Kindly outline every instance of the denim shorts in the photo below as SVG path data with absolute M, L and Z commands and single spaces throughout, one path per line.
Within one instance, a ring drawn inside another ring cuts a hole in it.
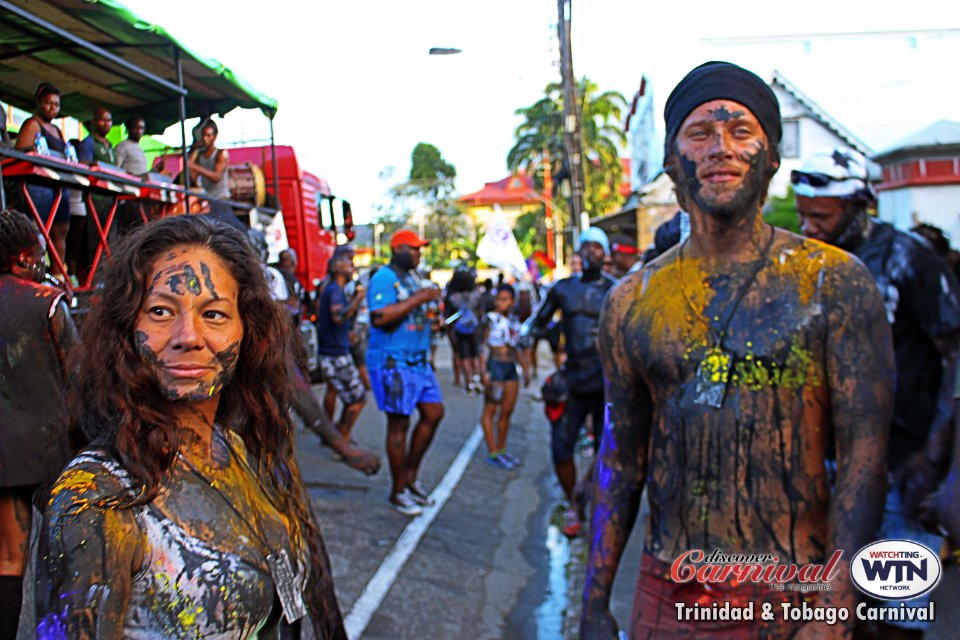
M 442 403 L 443 399 L 439 385 L 434 372 L 429 366 L 411 368 L 395 367 L 369 370 L 370 383 L 379 410 L 385 413 L 410 416 L 419 403 Z
M 504 361 L 489 359 L 487 363 L 487 372 L 489 373 L 491 381 L 496 382 L 506 382 L 519 380 L 516 364 L 511 361 Z
M 58 207 L 55 212 L 51 212 L 60 188 L 36 184 L 28 184 L 27 189 L 37 211 L 44 224 L 48 222 L 50 213 L 53 213 L 53 223 L 70 223 L 70 190 L 64 188 Z M 22 205 L 22 212 L 29 214 L 29 209 L 24 201 Z M 21 201 L 24 199 L 18 188 L 18 195 Z

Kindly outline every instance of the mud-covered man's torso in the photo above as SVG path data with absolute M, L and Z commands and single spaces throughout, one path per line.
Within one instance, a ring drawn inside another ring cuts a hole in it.
M 735 550 L 776 553 L 783 561 L 814 562 L 829 554 L 826 536 L 830 494 L 824 462 L 825 452 L 834 434 L 830 422 L 829 361 L 856 356 L 833 347 L 828 335 L 831 321 L 825 310 L 843 305 L 856 309 L 858 285 L 865 286 L 865 269 L 852 270 L 852 258 L 830 246 L 779 233 L 761 266 L 754 262 L 729 266 L 722 272 L 675 249 L 634 277 L 634 288 L 623 326 L 628 357 L 649 388 L 653 411 L 647 478 L 651 515 L 646 547 L 663 560 L 670 561 L 691 548 Z M 741 287 L 746 287 L 739 304 L 732 310 Z M 873 392 L 867 384 L 855 394 Z M 759 267 L 753 283 L 745 283 Z

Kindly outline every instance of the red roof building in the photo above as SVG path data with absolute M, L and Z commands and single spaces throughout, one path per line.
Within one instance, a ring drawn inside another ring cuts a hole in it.
M 464 195 L 459 198 L 459 202 L 465 206 L 472 207 L 492 207 L 495 203 L 501 207 L 512 206 L 522 206 L 526 204 L 536 204 L 540 202 L 540 197 L 535 190 L 532 176 L 522 172 L 497 181 L 485 183 L 483 188 L 476 192 Z
M 461 196 L 458 201 L 466 210 L 476 231 L 481 234 L 490 217 L 498 208 L 506 217 L 508 222 L 512 226 L 517 217 L 524 213 L 535 210 L 542 205 L 543 197 L 536 191 L 532 176 L 523 172 L 519 172 L 498 181 L 485 183 L 483 188 L 475 192 Z

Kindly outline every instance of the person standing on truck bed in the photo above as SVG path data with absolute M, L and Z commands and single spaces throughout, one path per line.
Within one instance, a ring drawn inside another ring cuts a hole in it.
M 146 124 L 144 118 L 137 115 L 127 117 L 125 124 L 128 137 L 117 145 L 115 152 L 118 166 L 126 172 L 136 176 L 145 176 L 148 172 L 148 163 L 145 153 L 140 145 L 140 141 L 145 132 Z
M 145 153 L 139 143 L 145 132 L 146 123 L 143 117 L 137 115 L 133 115 L 128 117 L 125 123 L 128 137 L 119 143 L 115 149 L 117 164 L 123 171 L 138 177 L 145 177 L 148 172 L 148 163 Z M 120 234 L 142 223 L 141 212 L 141 206 L 147 212 L 152 205 L 136 200 L 121 201 L 118 206 L 116 226 Z
M 66 150 L 66 141 L 61 131 L 53 122 L 60 114 L 60 90 L 49 82 L 40 82 L 35 94 L 37 106 L 33 116 L 24 121 L 19 131 L 14 147 L 20 151 L 35 151 L 42 153 L 35 145 L 40 144 L 51 152 L 64 154 Z M 53 223 L 48 234 L 54 249 L 65 262 L 66 240 L 70 225 L 69 194 L 65 189 L 55 213 L 51 212 L 57 191 L 61 188 L 31 184 L 27 187 L 31 198 L 44 223 L 48 214 L 53 214 Z M 26 203 L 23 203 L 23 211 L 27 210 Z
M 192 152 L 188 163 L 188 167 L 198 186 L 210 197 L 221 200 L 229 200 L 231 196 L 228 182 L 229 178 L 229 153 L 224 149 L 217 149 L 218 126 L 209 118 L 202 126 L 202 147 Z M 246 227 L 236 216 L 230 206 L 212 199 L 209 203 L 210 215 L 221 219 L 246 234 Z
M 32 517 L 31 498 L 39 485 L 54 480 L 63 464 L 72 453 L 67 431 L 59 417 L 59 399 L 64 382 L 66 353 L 76 340 L 76 330 L 64 303 L 62 290 L 39 284 L 44 272 L 45 241 L 34 221 L 19 211 L 7 210 L 0 213 L 0 638 L 13 638 L 17 628 L 28 535 Z
M 72 189 L 70 201 L 71 209 L 71 226 L 67 240 L 69 269 L 81 282 L 85 281 L 100 241 L 96 225 L 90 223 L 88 216 L 88 200 L 92 201 L 92 205 L 101 228 L 105 228 L 111 208 L 115 200 L 114 196 L 93 194 L 87 199 L 87 193 Z M 106 138 L 113 126 L 112 113 L 104 107 L 97 107 L 90 122 L 86 125 L 91 133 L 76 145 L 77 159 L 81 162 L 92 165 L 105 164 L 114 166 L 118 163 L 112 143 Z M 116 237 L 116 227 L 112 226 L 108 231 L 108 242 L 113 242 Z

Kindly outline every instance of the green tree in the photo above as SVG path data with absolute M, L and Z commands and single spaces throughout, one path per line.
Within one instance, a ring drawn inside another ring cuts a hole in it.
M 769 198 L 764 209 L 763 217 L 765 221 L 773 225 L 795 233 L 800 234 L 801 232 L 795 206 L 794 194 L 792 186 L 789 186 L 787 194 L 783 197 L 779 197 L 773 196 Z
M 433 145 L 421 142 L 417 144 L 411 155 L 411 168 L 407 181 L 393 186 L 390 190 L 392 201 L 389 206 L 381 211 L 377 221 L 393 228 L 398 228 L 398 220 L 414 228 L 418 227 L 422 216 L 425 236 L 432 242 L 425 252 L 426 263 L 434 267 L 446 267 L 455 248 L 459 250 L 467 231 L 467 217 L 456 201 L 454 181 L 456 177 L 456 168 L 444 159 L 440 151 Z
M 623 95 L 614 91 L 600 92 L 598 86 L 587 78 L 582 78 L 578 88 L 582 116 L 581 125 L 582 147 L 585 158 L 584 164 L 586 207 L 591 216 L 604 215 L 617 209 L 623 203 L 618 188 L 623 176 L 619 150 L 626 144 L 626 136 L 622 126 L 626 105 Z M 533 174 L 537 188 L 543 188 L 543 151 L 548 151 L 554 176 L 559 175 L 564 165 L 563 130 L 564 122 L 561 84 L 551 83 L 545 88 L 545 97 L 528 107 L 520 108 L 515 112 L 525 119 L 515 130 L 515 143 L 508 153 L 507 166 L 512 170 L 522 169 Z M 565 212 L 569 209 L 562 198 L 555 198 L 555 204 Z M 555 181 L 555 191 L 560 185 Z

